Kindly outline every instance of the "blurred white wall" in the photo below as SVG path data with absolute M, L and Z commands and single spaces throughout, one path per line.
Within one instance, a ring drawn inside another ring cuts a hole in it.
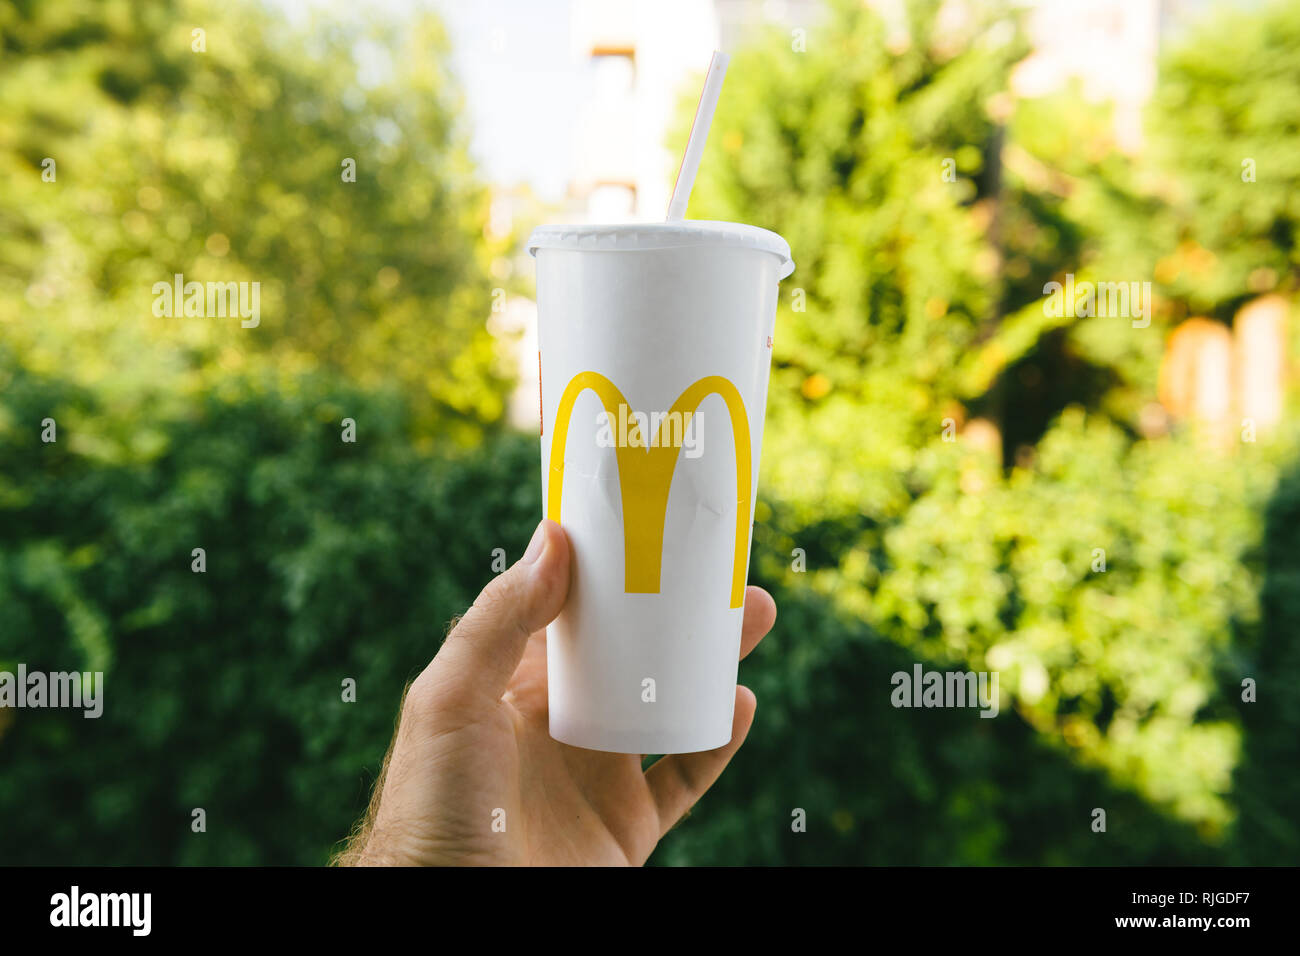
M 679 95 L 696 73 L 701 78 L 720 39 L 714 4 L 708 0 L 627 0 L 618 4 L 596 0 L 574 0 L 571 22 L 571 55 L 583 78 L 586 98 L 579 107 L 570 192 L 588 221 L 644 221 L 664 218 L 678 160 L 666 148 L 665 141 Z

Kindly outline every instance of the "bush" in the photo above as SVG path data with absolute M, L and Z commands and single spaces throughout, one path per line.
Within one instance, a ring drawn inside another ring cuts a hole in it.
M 202 864 L 321 863 L 363 806 L 392 729 L 403 686 L 436 652 L 450 616 L 463 610 L 491 576 L 492 548 L 503 547 L 513 560 L 526 544 L 541 506 L 536 444 L 511 436 L 472 453 L 415 453 L 407 435 L 409 412 L 395 399 L 305 380 L 295 391 L 274 391 L 249 381 L 229 382 L 180 417 L 155 424 L 159 437 L 144 455 L 113 461 L 103 400 L 88 392 L 6 366 L 0 442 L 0 668 L 105 671 L 105 710 L 98 720 L 67 711 L 4 710 L 5 773 L 0 780 L 1 853 L 5 863 Z M 60 424 L 56 443 L 41 444 L 39 422 L 49 414 Z M 207 834 L 190 832 L 191 810 L 206 810 Z M 343 417 L 356 420 L 356 444 L 340 441 Z M 342 702 L 342 681 L 356 680 L 356 704 Z M 206 552 L 206 573 L 191 571 L 195 547 Z

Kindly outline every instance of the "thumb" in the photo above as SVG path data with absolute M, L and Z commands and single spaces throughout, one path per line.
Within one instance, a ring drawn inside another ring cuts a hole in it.
M 454 696 L 478 696 L 495 702 L 502 697 L 532 634 L 549 624 L 560 612 L 568 593 L 570 556 L 567 537 L 558 523 L 544 519 L 538 526 L 522 558 L 491 582 L 452 630 L 431 665 L 442 688 Z

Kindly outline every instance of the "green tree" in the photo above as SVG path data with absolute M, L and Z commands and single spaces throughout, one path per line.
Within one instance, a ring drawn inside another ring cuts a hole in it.
M 1300 273 L 1300 115 L 1300 81 L 1295 54 L 1300 47 L 1300 8 L 1291 2 L 1270 2 L 1251 16 L 1226 6 L 1216 11 L 1163 60 L 1160 84 L 1151 112 L 1158 158 L 1174 184 L 1170 190 L 1185 247 L 1168 263 L 1168 286 L 1194 309 L 1228 319 L 1247 296 L 1275 290 L 1294 295 Z
M 995 218 L 999 124 L 992 117 L 1012 66 L 1027 50 L 1018 34 L 981 20 L 959 35 L 934 36 L 938 2 L 911 6 L 908 39 L 891 37 L 884 22 L 864 4 L 834 3 L 831 21 L 798 53 L 780 33 L 734 59 L 692 198 L 692 217 L 744 221 L 778 230 L 795 249 L 796 273 L 784 283 L 775 342 L 764 477 L 787 503 L 804 502 L 807 516 L 854 518 L 865 510 L 897 512 L 909 498 L 907 453 L 941 430 L 960 360 L 995 316 L 1001 293 L 997 252 L 988 235 Z
M 195 388 L 233 368 L 338 369 L 362 386 L 399 382 L 424 411 L 418 421 L 469 437 L 502 415 L 502 389 L 484 322 L 492 306 L 483 236 L 487 196 L 474 177 L 460 120 L 460 94 L 448 71 L 446 32 L 431 14 L 401 25 L 368 19 L 298 30 L 252 3 L 59 3 L 7 4 L 0 16 L 0 107 L 9 121 L 0 137 L 0 218 L 5 266 L 0 271 L 0 327 L 37 367 L 71 369 L 79 380 L 126 383 L 188 373 Z M 154 286 L 177 273 L 189 280 L 259 282 L 261 325 L 243 329 L 238 319 L 154 316 Z M 42 180 L 46 157 L 55 161 L 55 181 Z

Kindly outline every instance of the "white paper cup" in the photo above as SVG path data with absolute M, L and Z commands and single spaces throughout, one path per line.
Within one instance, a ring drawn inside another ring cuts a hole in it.
M 787 243 L 773 232 L 742 224 L 686 221 L 622 226 L 543 226 L 533 233 L 527 246 L 537 259 L 543 513 L 563 525 L 572 547 L 572 582 L 566 606 L 547 632 L 550 734 L 561 742 L 594 750 L 654 754 L 702 751 L 730 741 L 743 609 L 779 281 L 794 269 Z

